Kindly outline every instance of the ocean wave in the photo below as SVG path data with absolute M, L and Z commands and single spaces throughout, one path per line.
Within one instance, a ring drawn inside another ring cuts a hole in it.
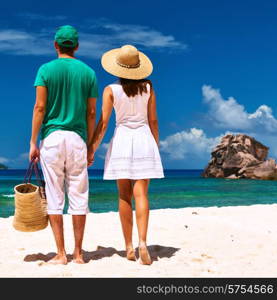
M 14 194 L 4 194 L 1 196 L 10 198 L 14 197 Z

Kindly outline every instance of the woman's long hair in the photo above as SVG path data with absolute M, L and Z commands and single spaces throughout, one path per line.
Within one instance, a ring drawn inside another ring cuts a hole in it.
M 124 91 L 128 97 L 133 97 L 139 94 L 142 95 L 143 92 L 147 93 L 147 83 L 151 84 L 150 85 L 151 90 L 152 88 L 152 83 L 151 81 L 147 79 L 135 80 L 129 79 L 119 78 L 120 83 L 122 86 Z

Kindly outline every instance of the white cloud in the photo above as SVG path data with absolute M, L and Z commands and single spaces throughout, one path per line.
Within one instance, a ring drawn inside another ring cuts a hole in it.
M 160 47 L 165 48 L 186 49 L 187 45 L 183 43 L 178 41 L 171 35 L 166 35 L 156 30 L 152 29 L 147 26 L 138 25 L 132 24 L 121 24 L 104 22 L 98 25 L 115 33 L 113 36 L 118 42 L 128 42 L 132 44 L 137 44 L 146 47 L 152 48 L 156 48 Z
M 17 16 L 25 18 L 29 20 L 49 21 L 62 21 L 67 19 L 67 17 L 62 15 L 49 16 L 41 15 L 43 14 L 38 14 L 26 12 L 25 13 L 21 13 L 17 14 Z
M 3 52 L 15 55 L 48 55 L 54 52 L 51 48 L 52 44 L 50 40 L 48 41 L 46 37 L 42 34 L 34 34 L 28 33 L 24 31 L 14 30 L 0 30 L 0 52 Z
M 274 117 L 271 108 L 264 104 L 257 108 L 257 110 L 253 113 L 248 113 L 243 105 L 239 104 L 233 97 L 229 97 L 226 101 L 222 96 L 219 90 L 215 89 L 208 85 L 203 85 L 202 90 L 204 102 L 209 105 L 209 110 L 208 114 L 213 123 L 217 127 L 224 128 L 230 130 L 250 130 L 254 132 L 260 132 L 277 133 L 277 121 Z
M 262 105 L 253 113 L 248 115 L 248 117 L 251 123 L 252 123 L 252 127 L 254 127 L 262 129 L 262 131 L 266 131 L 270 133 L 277 133 L 277 121 L 273 115 L 272 110 L 271 108 L 266 105 Z
M 0 163 L 4 164 L 9 162 L 9 159 L 4 157 L 0 157 Z
M 6 42 L 16 40 L 18 41 L 32 39 L 32 35 L 31 37 L 28 33 L 22 31 L 10 30 L 2 30 L 4 31 L 0 31 L 0 42 Z
M 239 104 L 232 96 L 227 99 L 223 98 L 219 90 L 205 84 L 202 88 L 204 102 L 209 106 L 208 114 L 209 118 L 216 127 L 221 128 L 226 132 L 214 137 L 208 137 L 205 133 L 203 129 L 191 128 L 191 129 L 178 132 L 167 137 L 160 142 L 161 146 L 160 150 L 165 156 L 171 160 L 180 161 L 180 167 L 185 167 L 188 165 L 198 167 L 203 167 L 209 160 L 211 151 L 220 141 L 223 136 L 230 133 L 233 134 L 243 133 L 253 137 L 270 148 L 269 156 L 277 157 L 277 143 L 275 138 L 277 131 L 277 121 L 273 115 L 272 109 L 266 105 L 261 105 L 252 113 L 248 113 L 243 105 Z
M 109 143 L 102 143 L 98 149 L 97 150 L 97 156 L 102 159 L 105 159 L 105 156 L 109 146 Z
M 168 154 L 170 159 L 175 160 L 182 160 L 192 155 L 196 157 L 202 157 L 200 158 L 206 157 L 208 158 L 211 151 L 220 141 L 224 134 L 216 137 L 207 137 L 203 130 L 195 128 L 191 128 L 190 130 L 178 132 L 165 138 L 165 139 L 160 141 L 160 148 L 161 152 Z
M 26 153 L 22 153 L 18 156 L 18 160 L 28 160 L 29 158 L 29 152 L 24 152 Z
M 0 157 L 0 163 L 2 164 L 6 164 L 10 167 L 16 167 L 22 163 L 24 162 L 28 162 L 29 153 L 25 152 L 20 154 L 15 158 L 9 158 L 1 156 Z
M 88 21 L 84 21 L 86 27 L 80 24 L 81 29 L 79 33 L 80 39 L 80 47 L 78 51 L 78 55 L 97 59 L 106 51 L 116 47 L 120 47 L 125 44 L 133 44 L 137 46 L 141 49 L 150 49 L 158 51 L 163 50 L 183 50 L 187 48 L 185 44 L 176 40 L 172 35 L 166 35 L 159 31 L 146 26 L 131 24 L 118 24 L 100 21 L 95 21 L 90 27 Z M 41 28 L 41 30 L 32 32 L 23 30 L 12 29 L 6 30 L 0 30 L 0 52 L 16 55 L 53 55 L 54 51 L 53 46 L 54 32 L 54 28 L 49 29 Z M 30 19 L 31 21 L 40 19 L 47 20 L 63 20 L 64 16 L 48 16 L 44 17 L 36 14 L 30 14 L 24 13 L 23 16 Z

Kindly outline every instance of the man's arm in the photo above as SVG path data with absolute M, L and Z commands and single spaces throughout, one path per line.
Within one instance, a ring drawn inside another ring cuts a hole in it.
M 91 144 L 94 132 L 96 119 L 96 98 L 88 98 L 87 101 L 87 144 L 88 146 Z
M 47 97 L 47 88 L 44 86 L 37 86 L 36 89 L 36 102 L 34 106 L 33 112 L 32 127 L 32 133 L 30 142 L 30 146 L 29 159 L 30 161 L 35 158 L 38 162 L 39 158 L 39 149 L 37 146 L 37 141 L 41 126 L 44 119 L 45 111 L 46 111 Z

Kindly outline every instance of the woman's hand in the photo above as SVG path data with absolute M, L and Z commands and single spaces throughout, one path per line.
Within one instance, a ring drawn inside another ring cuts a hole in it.
M 87 156 L 87 164 L 89 168 L 94 162 L 94 151 L 90 149 L 88 149 Z

